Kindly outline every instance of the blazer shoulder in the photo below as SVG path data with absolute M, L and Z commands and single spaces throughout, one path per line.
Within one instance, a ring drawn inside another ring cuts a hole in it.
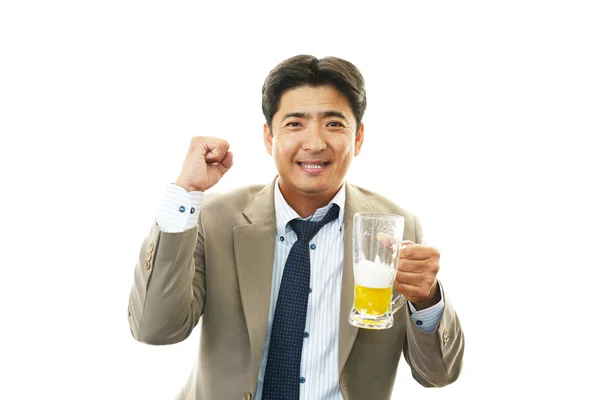
M 402 215 L 406 218 L 414 218 L 414 214 L 410 211 L 400 206 L 393 201 L 386 197 L 374 191 L 355 185 L 350 185 L 358 191 L 365 201 L 375 212 L 384 213 L 390 213 Z
M 395 214 L 403 216 L 405 220 L 404 235 L 404 239 L 414 241 L 412 242 L 421 244 L 425 242 L 423 238 L 423 232 L 419 220 L 412 212 L 401 207 L 391 200 L 380 194 L 354 185 L 351 186 L 359 193 L 357 195 L 362 196 L 364 202 L 369 205 L 374 212 Z
M 266 184 L 254 184 L 234 189 L 228 192 L 213 192 L 205 194 L 202 204 L 202 213 L 207 215 L 231 216 L 241 214 L 259 192 L 265 188 Z

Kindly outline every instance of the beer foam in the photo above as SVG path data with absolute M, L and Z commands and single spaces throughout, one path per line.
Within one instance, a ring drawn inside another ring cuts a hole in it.
M 366 260 L 361 260 L 358 264 L 354 264 L 354 276 L 355 284 L 365 287 L 372 288 L 386 288 L 390 287 L 392 282 L 393 282 L 395 269 L 390 266 L 380 262 L 378 255 L 374 261 Z

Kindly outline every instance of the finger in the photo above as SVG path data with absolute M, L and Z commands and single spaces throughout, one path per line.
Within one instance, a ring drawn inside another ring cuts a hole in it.
M 231 152 L 227 152 L 227 153 L 223 159 L 220 163 L 213 164 L 211 167 L 216 167 L 222 175 L 224 174 L 232 167 L 233 163 L 233 155 Z
M 385 247 L 389 249 L 391 249 L 394 243 L 396 243 L 396 239 L 391 235 L 381 232 L 380 232 L 376 234 L 376 236 L 377 240 Z M 402 240 L 400 243 L 402 247 L 407 246 L 414 245 L 413 241 L 407 240 Z
M 396 274 L 396 283 L 417 286 L 423 284 L 425 278 L 421 273 L 406 272 L 398 271 Z
M 233 164 L 233 155 L 231 151 L 228 151 L 220 162 L 220 165 L 226 169 L 226 170 L 230 169 Z
M 220 139 L 214 139 L 212 140 L 207 140 L 205 143 L 205 151 L 206 149 L 205 157 L 206 161 L 212 163 L 220 163 L 227 154 L 230 146 L 228 142 Z
M 190 152 L 200 149 L 208 151 L 221 145 L 227 145 L 228 147 L 228 143 L 226 140 L 215 137 L 198 136 L 194 136 L 191 140 L 190 144 L 189 151 Z
M 400 244 L 400 255 L 402 255 L 402 249 L 406 248 L 406 247 L 414 245 L 414 243 L 412 241 L 408 240 L 402 240 Z
M 389 250 L 393 250 L 393 246 L 396 242 L 396 241 L 393 236 L 390 235 L 382 232 L 378 232 L 376 235 L 376 239 L 378 240 L 381 245 Z
M 429 269 L 428 268 L 429 260 L 420 260 L 400 259 L 398 263 L 398 271 L 403 272 L 417 273 L 421 273 Z
M 424 286 L 418 286 L 400 283 L 396 283 L 396 286 L 399 293 L 409 300 L 415 302 L 421 299 L 427 298 L 431 290 L 431 289 Z
M 400 254 L 400 259 L 404 258 L 414 260 L 426 260 L 424 259 L 439 257 L 439 252 L 432 247 L 418 244 L 415 244 L 407 246 L 402 246 Z

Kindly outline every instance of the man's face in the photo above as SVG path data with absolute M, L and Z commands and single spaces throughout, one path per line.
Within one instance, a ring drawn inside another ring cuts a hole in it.
M 280 186 L 284 195 L 292 195 L 324 197 L 333 196 L 340 188 L 354 156 L 359 154 L 363 139 L 363 123 L 357 133 L 356 122 L 349 102 L 338 90 L 330 86 L 320 87 L 303 86 L 288 91 L 281 97 L 280 106 L 272 121 L 272 132 L 265 123 L 264 130 L 264 140 L 267 151 L 274 158 L 280 177 Z

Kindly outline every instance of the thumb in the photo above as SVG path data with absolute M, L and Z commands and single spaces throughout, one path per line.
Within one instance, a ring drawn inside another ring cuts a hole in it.
M 415 244 L 415 243 L 409 240 L 402 240 L 401 243 L 401 248 L 404 248 Z
M 221 175 L 222 176 L 232 167 L 233 163 L 233 155 L 232 153 L 228 151 L 220 162 L 216 164 L 213 164 L 212 167 L 217 169 Z
M 231 151 L 228 151 L 220 162 L 219 164 L 223 166 L 224 168 L 229 169 L 232 167 L 233 163 L 233 155 Z

